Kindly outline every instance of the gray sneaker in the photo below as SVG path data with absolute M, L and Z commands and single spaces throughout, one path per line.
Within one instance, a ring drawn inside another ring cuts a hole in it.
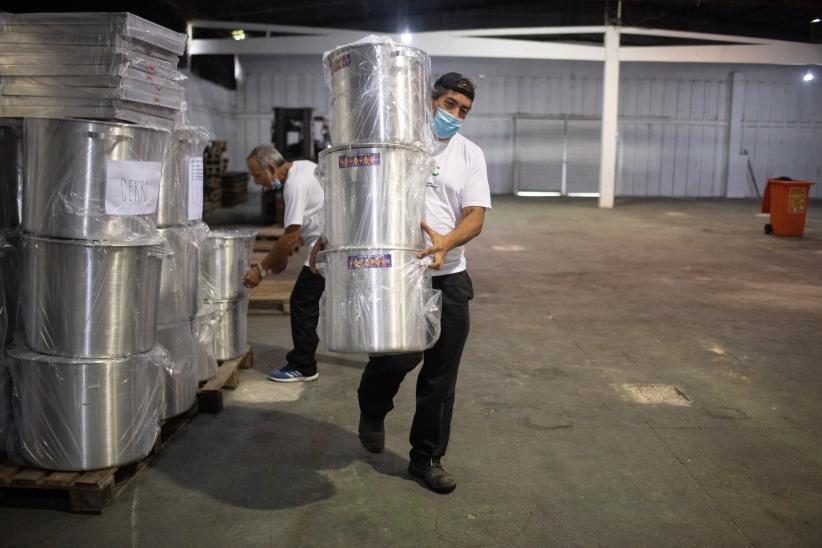
M 385 439 L 384 422 L 371 419 L 361 413 L 359 423 L 359 438 L 363 446 L 369 451 L 373 453 L 379 453 L 383 451 L 385 443 Z
M 443 468 L 441 463 L 440 458 L 433 458 L 429 461 L 428 459 L 415 459 L 410 462 L 408 471 L 413 476 L 419 479 L 431 490 L 438 493 L 445 494 L 450 493 L 456 489 L 457 483 L 451 474 Z

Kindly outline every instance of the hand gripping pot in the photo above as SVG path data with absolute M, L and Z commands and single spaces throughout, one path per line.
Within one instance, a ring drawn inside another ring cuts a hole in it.
M 430 88 L 430 58 L 424 51 L 394 42 L 387 37 L 371 36 L 355 43 L 339 47 L 324 54 L 323 60 L 325 79 L 331 94 L 331 140 L 334 145 L 348 145 L 356 143 L 389 143 L 410 145 L 428 150 L 432 145 Z
M 93 470 L 129 464 L 150 454 L 159 433 L 159 418 L 162 401 L 163 373 L 168 356 L 166 350 L 158 347 L 147 353 L 116 359 L 81 359 L 41 355 L 22 347 L 13 347 L 8 350 L 12 360 L 9 366 L 14 388 L 13 403 L 15 434 L 10 445 L 13 457 L 44 469 L 63 471 Z
M 397 145 L 358 145 L 327 149 L 321 152 L 317 175 L 324 187 L 325 203 L 324 236 L 329 248 L 421 248 L 425 242 L 420 224 L 423 218 L 425 184 L 432 171 L 433 164 L 428 154 L 412 147 Z
M 320 336 L 330 351 L 381 354 L 421 351 L 434 346 L 440 334 L 441 291 L 432 289 L 430 271 L 426 268 L 429 261 L 416 259 L 417 250 L 375 249 L 321 251 L 318 263 L 320 271 L 325 278 L 325 291 L 321 299 L 319 329 Z
M 243 286 L 244 277 L 250 265 L 250 259 L 253 249 L 256 232 L 252 230 L 221 230 L 209 232 L 201 249 L 200 289 L 201 299 L 207 301 L 228 300 L 246 296 L 249 290 Z
M 162 262 L 170 255 L 162 240 L 156 239 L 137 244 L 106 245 L 78 240 L 61 240 L 23 235 L 23 269 L 21 309 L 28 346 L 39 353 L 86 358 L 112 358 L 147 352 L 154 346 L 157 322 L 157 303 Z
M 29 118 L 24 121 L 25 163 L 26 182 L 23 194 L 23 226 L 26 231 L 37 235 L 73 239 L 124 242 L 156 235 L 157 204 L 163 157 L 171 139 L 168 131 L 136 125 L 63 119 L 43 119 Z

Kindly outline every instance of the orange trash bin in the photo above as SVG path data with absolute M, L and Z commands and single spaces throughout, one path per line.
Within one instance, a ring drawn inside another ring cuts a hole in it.
M 770 223 L 765 225 L 765 232 L 781 236 L 803 236 L 809 197 L 809 189 L 815 184 L 809 181 L 778 179 L 768 179 L 763 198 L 762 213 L 770 213 Z

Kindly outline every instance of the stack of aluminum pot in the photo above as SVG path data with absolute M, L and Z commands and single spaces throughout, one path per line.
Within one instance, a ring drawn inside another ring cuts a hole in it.
M 252 230 L 222 230 L 210 231 L 202 248 L 201 263 L 200 289 L 204 307 L 213 310 L 212 326 L 216 360 L 226 360 L 242 356 L 247 351 L 247 315 L 249 302 L 248 289 L 242 284 L 250 263 L 256 232 Z
M 423 218 L 425 184 L 432 171 L 431 144 L 430 60 L 426 52 L 379 37 L 373 37 L 326 52 L 323 63 L 332 103 L 331 130 L 333 147 L 321 152 L 318 175 L 325 189 L 325 250 L 320 254 L 319 265 L 327 284 L 321 301 L 320 334 L 329 350 L 340 352 L 390 353 L 416 351 L 431 347 L 439 335 L 439 292 L 431 289 L 431 278 L 425 263 L 415 257 L 425 243 L 420 224 Z
M 14 391 L 13 403 L 16 435 L 13 446 L 18 457 L 41 468 L 71 471 L 106 468 L 135 461 L 149 454 L 158 436 L 164 369 L 169 366 L 167 350 L 155 344 L 158 295 L 162 265 L 169 253 L 156 231 L 156 213 L 162 161 L 171 139 L 168 131 L 143 126 L 83 120 L 29 118 L 23 122 L 24 176 L 22 203 L 22 266 L 20 308 L 24 333 L 9 350 Z
M 182 126 L 172 131 L 172 144 L 167 151 L 160 186 L 157 219 L 160 234 L 171 248 L 173 255 L 165 264 L 161 275 L 158 311 L 158 342 L 170 351 L 173 367 L 166 371 L 162 419 L 174 417 L 190 409 L 196 399 L 198 384 L 201 379 L 197 366 L 196 332 L 199 278 L 199 249 L 208 229 L 202 221 L 203 169 L 203 152 L 208 139 L 208 132 L 202 128 Z
M 7 436 L 12 422 L 11 399 L 11 381 L 8 370 L 8 359 L 5 353 L 5 345 L 11 342 L 17 323 L 17 296 L 19 284 L 20 247 L 19 226 L 18 193 L 22 183 L 22 121 L 17 119 L 0 119 L 0 457 L 5 456 Z

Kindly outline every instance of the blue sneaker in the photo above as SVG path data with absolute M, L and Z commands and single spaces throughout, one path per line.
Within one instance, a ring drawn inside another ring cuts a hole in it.
M 318 379 L 318 372 L 316 372 L 312 375 L 306 375 L 299 370 L 288 364 L 285 364 L 284 366 L 271 372 L 268 377 L 271 380 L 277 382 L 306 382 Z

